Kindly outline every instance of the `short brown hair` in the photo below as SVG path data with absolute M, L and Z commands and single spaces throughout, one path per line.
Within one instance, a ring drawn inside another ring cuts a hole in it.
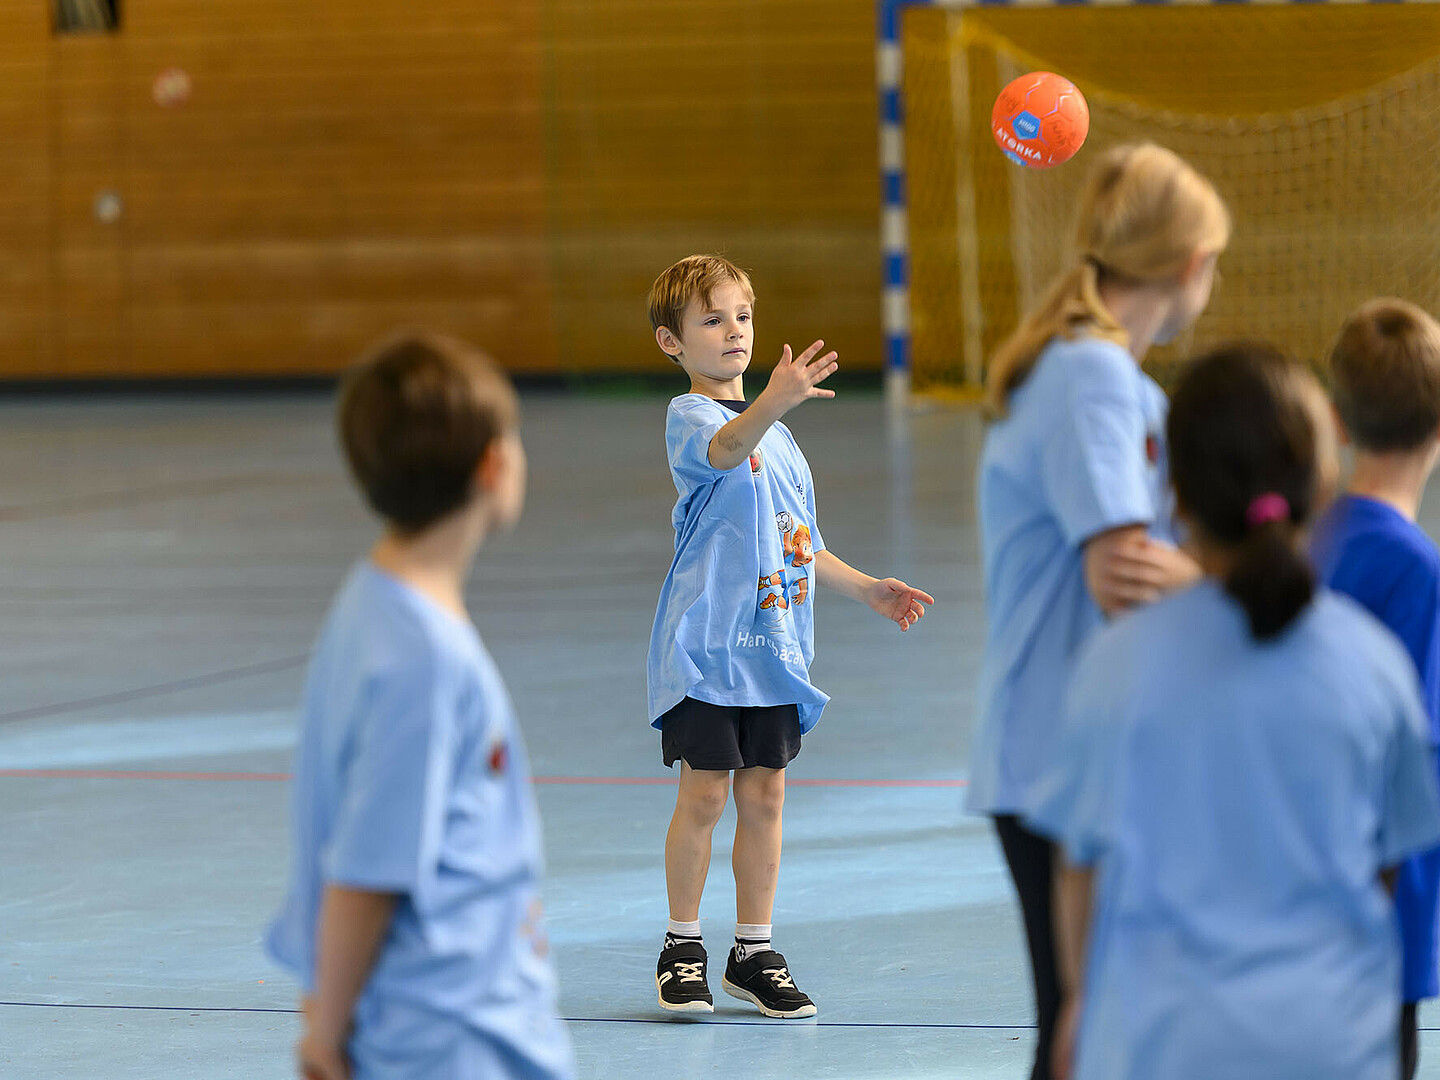
M 692 255 L 680 260 L 661 273 L 653 283 L 648 296 L 649 315 L 653 330 L 665 326 L 677 339 L 681 338 L 680 327 L 685 309 L 693 298 L 699 296 L 702 305 L 709 306 L 715 288 L 728 280 L 738 284 L 754 304 L 755 295 L 752 284 L 746 272 L 724 257 L 716 255 Z
M 492 441 L 518 425 L 518 400 L 508 376 L 482 352 L 456 339 L 430 333 L 406 332 L 384 341 L 344 377 L 339 399 L 337 424 L 348 465 L 371 507 L 394 528 L 408 534 L 419 533 L 465 505 L 469 498 L 475 470 Z
M 1399 299 L 1381 298 L 1369 301 L 1351 315 L 1342 328 L 1330 356 L 1333 394 L 1337 410 L 1358 449 L 1378 452 L 1416 450 L 1440 430 L 1440 325 L 1420 307 Z

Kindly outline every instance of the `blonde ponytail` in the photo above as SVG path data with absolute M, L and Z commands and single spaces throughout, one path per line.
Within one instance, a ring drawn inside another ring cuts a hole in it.
M 991 361 L 985 388 L 985 408 L 992 417 L 1005 415 L 1010 396 L 1028 377 L 1045 346 L 1057 336 L 1070 338 L 1082 333 L 1114 342 L 1122 347 L 1128 346 L 1128 335 L 1105 306 L 1099 292 L 1099 268 L 1092 259 L 1084 259 L 1052 282 L 1046 293 L 999 348 Z
M 1174 153 L 1153 143 L 1116 147 L 1102 157 L 1090 177 L 1079 204 L 1074 239 L 1075 263 L 1056 279 L 991 358 L 984 396 L 988 414 L 996 418 L 1005 416 L 1011 395 L 1027 380 L 1045 346 L 1056 337 L 1071 338 L 1082 334 L 1129 347 L 1128 335 L 1104 303 L 1100 292 L 1101 278 L 1136 285 L 1154 284 L 1178 278 L 1197 251 L 1218 252 L 1229 242 L 1230 213 L 1210 182 Z

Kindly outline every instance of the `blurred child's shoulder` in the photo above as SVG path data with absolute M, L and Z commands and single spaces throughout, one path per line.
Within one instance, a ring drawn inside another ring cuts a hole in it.
M 1194 627 L 1228 611 L 1230 606 L 1223 597 L 1223 591 L 1210 578 L 1203 578 L 1194 585 L 1164 595 L 1154 602 L 1129 610 L 1121 617 L 1113 619 L 1105 626 L 1104 634 L 1116 638 L 1121 648 L 1150 641 L 1160 644 L 1168 633 L 1184 637 L 1192 633 Z
M 1135 667 L 1143 670 L 1151 665 L 1146 656 L 1169 647 L 1171 639 L 1191 634 L 1199 609 L 1208 603 L 1206 584 L 1166 595 L 1155 602 L 1132 609 L 1106 622 L 1081 645 L 1078 657 L 1091 668 L 1117 669 Z
M 1422 588 L 1440 586 L 1440 549 L 1425 531 L 1417 524 L 1407 521 L 1404 528 L 1396 529 L 1382 539 L 1383 556 L 1372 561 L 1386 565 L 1389 575 L 1413 592 Z
M 1316 533 L 1337 541 L 1350 558 L 1363 560 L 1367 573 L 1382 573 L 1387 577 L 1415 582 L 1428 578 L 1440 582 L 1440 549 L 1421 526 L 1403 516 L 1396 510 L 1372 500 L 1344 495 L 1328 509 Z
M 1322 587 L 1317 591 L 1304 625 L 1334 649 L 1340 661 L 1335 666 L 1345 668 L 1368 659 L 1382 667 L 1413 676 L 1412 662 L 1402 643 L 1384 623 L 1358 600 L 1338 590 Z
M 1080 335 L 1073 338 L 1056 337 L 1044 348 L 1031 379 L 1050 388 L 1049 392 L 1063 395 L 1120 393 L 1134 395 L 1144 392 L 1141 388 L 1154 383 L 1126 349 L 1112 341 L 1087 335 Z
M 1440 580 L 1440 549 L 1426 531 L 1416 523 L 1407 521 L 1404 528 L 1396 531 L 1392 541 L 1398 552 L 1402 552 L 1413 569 Z
M 1046 358 L 1053 356 L 1062 362 L 1056 365 L 1070 377 L 1101 374 L 1131 378 L 1141 369 L 1128 350 L 1113 341 L 1087 334 L 1081 334 L 1071 338 L 1056 337 L 1045 347 Z
M 361 654 L 356 661 L 382 668 L 393 666 L 472 667 L 483 648 L 473 627 L 366 560 L 356 566 L 340 593 L 331 616 L 331 626 L 348 637 L 352 644 Z

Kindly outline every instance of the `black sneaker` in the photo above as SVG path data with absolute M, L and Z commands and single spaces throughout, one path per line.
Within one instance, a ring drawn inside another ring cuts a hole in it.
M 657 966 L 656 983 L 660 1007 L 669 1011 L 707 1013 L 713 1013 L 713 999 L 707 984 L 707 954 L 702 942 L 693 940 L 681 940 L 663 947 Z
M 817 1009 L 812 1000 L 795 986 L 783 955 L 773 950 L 767 950 L 753 954 L 743 961 L 737 963 L 736 952 L 732 948 L 722 983 L 724 991 L 734 998 L 751 1002 L 767 1017 L 789 1019 L 815 1016 Z

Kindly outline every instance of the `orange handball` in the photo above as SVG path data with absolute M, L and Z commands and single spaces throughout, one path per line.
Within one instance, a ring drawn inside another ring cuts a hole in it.
M 1089 124 L 1088 104 L 1078 88 L 1067 79 L 1050 72 L 1033 72 L 1011 81 L 998 96 L 992 112 L 992 134 L 998 146 L 1010 159 L 1023 166 L 1044 169 L 1059 165 L 1070 159 L 1082 146 L 1088 134 Z

